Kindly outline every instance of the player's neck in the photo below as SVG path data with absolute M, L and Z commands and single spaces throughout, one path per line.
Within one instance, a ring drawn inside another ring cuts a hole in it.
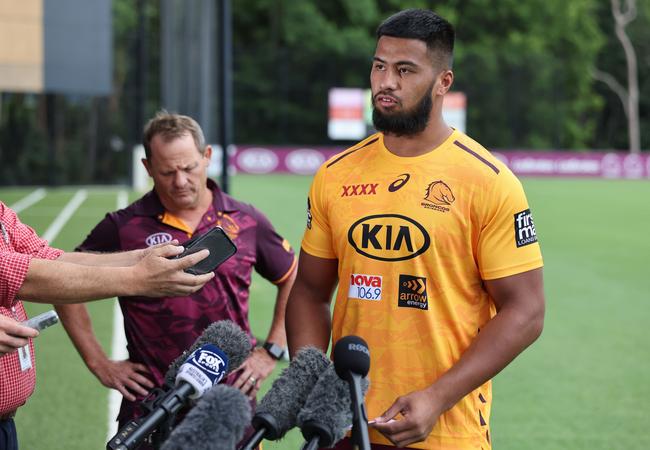
M 434 150 L 442 144 L 453 133 L 453 129 L 447 125 L 440 116 L 436 119 L 432 118 L 422 132 L 412 135 L 398 136 L 386 133 L 384 135 L 384 145 L 390 152 L 398 156 L 407 157 L 413 157 L 425 154 Z

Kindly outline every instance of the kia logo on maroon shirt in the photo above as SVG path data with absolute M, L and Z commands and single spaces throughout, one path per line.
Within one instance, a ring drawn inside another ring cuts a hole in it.
M 164 232 L 159 232 L 148 236 L 145 241 L 146 245 L 150 247 L 156 245 L 172 241 L 172 237 L 171 234 Z

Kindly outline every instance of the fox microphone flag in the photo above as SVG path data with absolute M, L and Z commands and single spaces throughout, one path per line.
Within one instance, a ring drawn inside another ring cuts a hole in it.
M 229 364 L 232 369 L 238 368 L 249 355 L 251 348 L 250 340 L 246 334 L 240 327 L 230 320 L 222 320 L 210 324 L 196 340 L 191 347 L 185 351 L 171 363 L 169 368 L 165 376 L 165 384 L 173 385 L 175 381 L 178 369 L 195 350 L 205 344 L 213 344 L 222 350 L 229 357 Z

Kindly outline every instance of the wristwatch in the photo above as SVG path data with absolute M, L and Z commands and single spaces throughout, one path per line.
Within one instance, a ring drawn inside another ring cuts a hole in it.
M 276 344 L 271 342 L 265 342 L 263 346 L 263 347 L 271 357 L 275 360 L 280 360 L 283 356 L 285 351 L 283 348 Z

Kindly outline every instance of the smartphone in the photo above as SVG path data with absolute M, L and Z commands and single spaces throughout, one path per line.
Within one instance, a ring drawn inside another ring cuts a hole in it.
M 237 247 L 232 241 L 221 227 L 214 227 L 205 233 L 194 237 L 182 244 L 185 249 L 181 254 L 174 258 L 178 259 L 206 248 L 210 251 L 210 255 L 206 258 L 190 268 L 185 269 L 185 272 L 196 275 L 205 274 L 213 271 L 220 265 L 236 253 Z
M 40 331 L 46 328 L 59 322 L 59 317 L 55 310 L 51 310 L 21 322 L 22 325 L 33 328 Z

